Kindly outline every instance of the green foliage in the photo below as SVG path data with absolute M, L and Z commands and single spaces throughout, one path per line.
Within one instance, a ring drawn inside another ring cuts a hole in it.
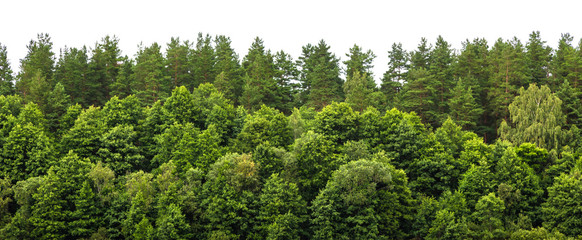
M 106 130 L 102 120 L 102 113 L 99 108 L 91 107 L 84 110 L 75 121 L 74 126 L 64 133 L 61 139 L 61 153 L 71 151 L 71 150 L 77 154 L 82 158 L 96 158 L 97 153 L 101 146 L 101 139 L 102 135 Z
M 481 239 L 495 239 L 504 238 L 506 234 L 503 224 L 503 212 L 505 208 L 503 200 L 496 197 L 494 193 L 490 193 L 481 197 L 475 206 L 475 211 L 471 216 L 472 221 L 470 225 L 470 233 L 473 237 Z
M 286 148 L 291 144 L 292 138 L 292 131 L 288 124 L 288 120 L 284 114 L 275 109 L 263 105 L 259 110 L 245 119 L 243 127 L 237 138 L 240 151 L 245 152 L 250 152 L 257 146 L 268 141 L 273 146 Z
M 205 211 L 203 215 L 208 235 L 208 238 L 214 238 L 217 234 L 226 235 L 230 235 L 235 238 L 246 238 L 251 236 L 254 224 L 257 195 L 255 194 L 259 188 L 258 166 L 252 160 L 250 155 L 228 154 L 212 165 L 210 170 L 207 175 L 202 194 L 206 196 L 202 203 Z
M 582 227 L 578 219 L 578 215 L 581 210 L 580 194 L 582 194 L 582 187 L 581 174 L 579 169 L 575 169 L 569 174 L 562 174 L 556 178 L 554 184 L 547 189 L 548 193 L 547 201 L 542 205 L 542 209 L 544 221 L 544 226 L 548 229 L 554 229 L 568 236 L 580 236 Z
M 55 152 L 52 141 L 48 138 L 42 130 L 30 123 L 24 124 L 16 124 L 5 139 L 5 143 L 2 147 L 2 152 L 0 155 L 0 172 L 3 178 L 9 177 L 14 182 L 23 180 L 45 174 L 53 162 L 55 156 Z
M 354 112 L 348 103 L 339 103 L 333 102 L 333 103 L 323 108 L 315 117 L 314 126 L 315 124 L 315 132 L 326 135 L 335 144 L 341 145 L 350 140 L 358 140 L 360 135 L 359 130 L 360 117 L 358 112 Z
M 292 170 L 295 177 L 302 196 L 306 201 L 310 201 L 314 199 L 320 189 L 324 188 L 326 183 L 331 176 L 331 172 L 339 168 L 343 163 L 337 152 L 337 150 L 333 143 L 323 135 L 309 131 L 300 138 L 295 141 L 293 152 L 296 157 L 296 169 Z
M 367 160 L 361 160 L 346 164 L 335 171 L 332 178 L 314 201 L 312 208 L 312 223 L 315 239 L 351 239 L 372 238 L 376 239 L 401 238 L 406 237 L 405 224 L 411 217 L 411 201 L 410 192 L 406 186 L 406 178 L 402 170 L 396 170 L 391 165 Z
M 565 144 L 563 138 L 566 131 L 561 128 L 565 122 L 565 118 L 561 110 L 562 101 L 554 94 L 550 90 L 547 86 L 538 87 L 532 83 L 526 91 L 523 87 L 518 91 L 520 96 L 516 97 L 509 107 L 509 111 L 511 115 L 511 126 L 506 123 L 502 123 L 499 132 L 502 139 L 510 140 L 517 145 L 526 142 L 531 142 L 542 148 L 559 150 Z
M 13 78 L 14 80 L 13 72 L 10 67 L 10 63 L 8 60 L 6 46 L 4 46 L 0 43 L 0 95 L 10 95 L 14 93 L 14 87 Z
M 257 228 L 261 237 L 268 239 L 299 239 L 307 234 L 306 230 L 302 228 L 308 219 L 306 203 L 301 197 L 296 184 L 287 182 L 276 174 L 274 174 L 269 177 L 264 186 L 259 201 L 259 207 L 257 218 Z
M 126 173 L 135 171 L 143 167 L 144 163 L 145 163 L 143 155 L 140 154 L 140 149 L 136 146 L 137 134 L 132 126 L 124 125 L 118 125 L 102 135 L 100 139 L 100 147 L 96 154 L 96 155 L 103 163 L 114 171 L 118 176 Z
M 303 47 L 302 55 L 300 59 L 302 69 L 300 78 L 302 89 L 299 101 L 303 104 L 316 109 L 321 109 L 334 101 L 339 101 L 343 99 L 342 89 L 343 81 L 339 76 L 340 72 L 339 63 L 339 59 L 329 51 L 330 47 L 322 39 L 316 46 L 309 44 Z
M 160 52 L 161 46 L 154 42 L 151 46 L 147 47 L 140 46 L 136 59 L 136 64 L 133 70 L 133 75 L 134 81 L 132 85 L 133 92 L 142 103 L 146 105 L 151 105 L 157 101 L 168 97 L 170 90 L 170 76 L 168 76 L 164 65 L 164 59 L 162 53 Z

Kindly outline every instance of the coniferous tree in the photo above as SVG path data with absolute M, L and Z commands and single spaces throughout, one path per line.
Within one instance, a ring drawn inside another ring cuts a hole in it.
M 376 56 L 371 50 L 365 51 L 360 47 L 354 43 L 354 46 L 349 49 L 349 53 L 345 55 L 349 59 L 343 62 L 346 66 L 346 79 L 351 78 L 358 71 L 361 75 L 365 74 L 367 82 L 366 81 L 367 88 L 372 89 L 376 89 L 376 83 L 374 82 L 372 69 L 373 67 L 372 62 Z
M 493 47 L 490 52 L 492 68 L 488 96 L 490 102 L 488 110 L 492 117 L 498 121 L 507 120 L 509 116 L 508 106 L 511 103 L 519 88 L 527 86 L 525 58 L 525 54 L 523 46 L 517 38 L 512 39 L 514 40 L 508 41 L 498 40 Z
M 91 101 L 92 97 L 91 84 L 88 77 L 89 66 L 88 62 L 87 49 L 84 47 L 80 49 L 74 48 L 66 48 L 62 50 L 55 71 L 55 80 L 63 85 L 65 89 L 65 93 L 69 95 L 72 102 L 80 104 L 84 106 L 88 106 L 93 103 Z
M 192 51 L 190 42 L 186 41 L 182 42 L 181 43 L 179 38 L 173 38 L 173 36 L 167 46 L 165 58 L 167 70 L 169 75 L 171 79 L 171 83 L 170 85 L 171 89 L 181 86 L 185 86 L 189 89 L 194 89 L 194 75 L 191 73 L 192 69 L 192 62 L 190 58 L 192 57 L 191 51 Z
M 570 73 L 570 69 L 573 63 L 572 61 L 575 55 L 575 50 L 572 45 L 573 37 L 568 33 L 562 35 L 558 44 L 558 48 L 554 51 L 554 55 L 551 62 L 551 66 L 552 80 L 550 86 L 551 89 L 554 90 L 560 85 L 561 85 L 566 78 L 567 80 Z M 576 89 L 578 84 L 569 80 L 570 84 Z
M 110 85 L 110 96 L 116 96 L 122 98 L 124 98 L 134 93 L 133 92 L 131 87 L 134 86 L 134 77 L 133 73 L 134 65 L 134 61 L 126 56 L 123 58 L 117 78 L 116 77 L 115 82 Z
M 451 98 L 450 91 L 456 85 L 453 78 L 452 69 L 454 58 L 450 44 L 444 40 L 440 35 L 437 39 L 434 49 L 430 52 L 430 66 L 428 69 L 431 75 L 430 84 L 430 88 L 432 92 L 431 96 L 433 104 L 431 111 L 434 112 L 436 123 L 430 123 L 434 126 L 440 124 L 440 122 L 444 121 L 446 114 L 448 111 L 448 100 Z
M 119 73 L 121 57 L 121 51 L 118 46 L 119 44 L 119 38 L 107 36 L 102 39 L 100 43 L 96 43 L 95 48 L 93 49 L 91 58 L 89 62 L 89 71 L 88 75 L 89 83 L 88 90 L 90 93 L 88 103 L 93 105 L 100 106 L 107 101 L 110 96 L 110 91 L 111 85 L 117 82 L 117 78 Z
M 275 54 L 274 58 L 275 74 L 275 80 L 277 83 L 278 91 L 277 95 L 278 95 L 279 106 L 274 106 L 278 109 L 286 113 L 292 112 L 291 111 L 294 103 L 294 99 L 298 85 L 296 82 L 298 81 L 299 73 L 296 62 L 294 62 L 290 54 L 288 54 L 283 51 L 280 51 Z
M 269 50 L 266 51 L 262 40 L 257 37 L 252 44 L 247 55 L 244 59 L 242 64 L 245 71 L 244 83 L 242 96 L 238 101 L 249 110 L 256 110 L 263 104 L 273 108 L 281 105 L 281 99 L 279 99 L 278 92 L 279 87 L 275 79 L 275 70 L 276 72 L 273 56 Z
M 48 34 L 38 34 L 38 40 L 31 40 L 28 46 L 28 52 L 24 59 L 21 60 L 21 70 L 17 77 L 16 87 L 18 92 L 23 96 L 25 100 L 34 102 L 43 107 L 46 102 L 47 93 L 52 89 L 52 83 L 55 58 L 52 49 L 52 44 L 51 39 Z
M 64 86 L 60 82 L 55 85 L 53 90 L 48 94 L 47 104 L 44 110 L 48 124 L 48 129 L 51 133 L 55 133 L 60 131 L 61 122 L 61 118 L 65 115 L 70 104 L 70 96 L 66 94 Z
M 241 68 L 238 57 L 231 45 L 231 39 L 225 36 L 221 35 L 215 38 L 215 48 L 216 58 L 215 69 L 217 76 L 214 83 L 218 90 L 222 92 L 226 98 L 234 102 L 232 103 L 237 103 L 239 98 L 242 94 L 243 80 L 242 82 Z
M 196 49 L 192 51 L 193 56 L 190 58 L 192 59 L 194 84 L 188 87 L 192 88 L 192 89 L 203 83 L 211 83 L 216 79 L 216 74 L 214 68 L 216 61 L 215 51 L 212 45 L 212 38 L 208 34 L 204 37 L 202 33 L 199 33 L 197 38 Z
M 473 97 L 473 92 L 471 87 L 467 87 L 464 83 L 463 79 L 459 79 L 455 88 L 451 90 L 451 96 L 452 96 L 448 102 L 448 104 L 450 111 L 449 116 L 458 124 L 464 129 L 474 129 L 477 123 L 479 117 L 483 115 L 483 110 L 481 106 L 477 103 Z
M 533 31 L 529 36 L 529 40 L 526 45 L 527 52 L 526 53 L 526 60 L 529 82 L 530 83 L 534 83 L 538 85 L 550 85 L 549 79 L 550 63 L 552 49 L 548 46 L 545 46 L 546 42 L 541 39 L 539 31 Z
M 165 99 L 170 93 L 170 78 L 167 74 L 166 69 L 164 66 L 164 58 L 161 52 L 161 48 L 157 43 L 153 43 L 151 46 L 147 47 L 140 46 L 140 48 L 136 58 L 136 65 L 134 66 L 133 75 L 134 80 L 132 88 L 136 96 L 144 105 L 151 105 L 155 102 L 161 99 Z
M 339 64 L 339 60 L 329 51 L 330 47 L 322 40 L 315 46 L 309 44 L 303 47 L 303 52 L 300 60 L 302 68 L 300 81 L 302 85 L 302 91 L 300 96 L 300 100 L 304 105 L 320 109 L 334 101 L 340 101 L 344 98 L 342 89 L 343 81 L 339 76 L 340 72 Z
M 13 73 L 10 67 L 10 64 L 7 58 L 7 53 L 6 46 L 3 46 L 0 42 L 0 95 L 10 95 L 14 93 L 14 81 L 13 83 L 14 78 L 12 74 Z
M 489 48 L 485 39 L 475 39 L 472 41 L 466 40 L 463 44 L 463 48 L 457 58 L 457 62 L 455 66 L 455 73 L 463 82 L 465 86 L 471 88 L 476 105 L 477 103 L 483 110 L 488 109 L 489 102 L 488 101 L 487 94 L 489 87 L 489 81 L 491 72 L 491 68 L 489 56 Z M 473 128 L 475 132 L 484 137 L 485 142 L 496 137 L 495 129 L 491 123 L 496 121 L 490 117 L 487 112 L 483 111 L 483 113 L 478 120 L 475 127 Z
M 382 79 L 381 90 L 386 97 L 387 103 L 390 106 L 394 107 L 395 105 L 396 95 L 402 90 L 402 85 L 407 80 L 405 80 L 409 64 L 408 63 L 408 55 L 406 51 L 402 49 L 402 43 L 395 44 L 395 42 L 392 46 L 391 51 L 388 52 L 389 62 L 388 64 L 389 68 L 384 74 Z

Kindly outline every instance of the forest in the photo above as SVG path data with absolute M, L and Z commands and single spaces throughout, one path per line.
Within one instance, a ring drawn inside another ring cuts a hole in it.
M 572 35 L 563 33 L 554 49 L 534 30 L 525 44 L 519 39 L 499 39 L 492 44 L 481 38 L 463 41 L 461 49 L 454 49 L 440 35 L 433 44 L 423 37 L 416 49 L 406 50 L 395 42 L 385 56 L 389 59 L 388 70 L 376 80 L 371 72 L 376 54 L 355 44 L 343 58 L 336 56 L 324 40 L 302 46 L 302 54 L 296 59 L 284 51 L 270 51 L 258 36 L 241 59 L 232 47 L 230 37 L 199 34 L 195 42 L 172 37 L 167 45 L 141 45 L 133 57 L 122 54 L 117 36 L 106 36 L 90 47 L 54 49 L 49 34 L 39 34 L 27 44 L 28 53 L 15 69 L 8 60 L 6 46 L 0 44 L 0 239 L 467 239 L 578 239 L 582 234 L 582 40 L 576 46 Z

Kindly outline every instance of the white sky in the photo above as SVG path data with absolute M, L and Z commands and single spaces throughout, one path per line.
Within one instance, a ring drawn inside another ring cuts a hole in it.
M 300 55 L 302 46 L 324 39 L 342 61 L 346 59 L 345 54 L 354 43 L 366 49 L 371 49 L 377 56 L 374 62 L 375 79 L 379 79 L 387 69 L 387 54 L 393 42 L 401 42 L 406 50 L 414 50 L 423 36 L 433 43 L 439 34 L 456 49 L 460 49 L 462 40 L 485 37 L 491 45 L 499 37 L 506 39 L 516 36 L 525 44 L 531 31 L 540 30 L 542 39 L 552 46 L 556 46 L 561 34 L 568 32 L 573 35 L 575 45 L 582 36 L 582 2 L 558 0 L 548 1 L 528 1 L 494 0 L 483 1 L 457 0 L 367 1 L 320 1 L 316 0 L 270 1 L 179 1 L 175 0 L 155 1 L 102 0 L 96 1 L 70 0 L 3 0 L 0 6 L 0 43 L 6 46 L 13 71 L 18 71 L 19 62 L 27 53 L 26 46 L 31 39 L 36 39 L 37 33 L 48 33 L 52 38 L 54 51 L 58 57 L 59 50 L 66 45 L 70 47 L 92 46 L 106 35 L 115 35 L 119 38 L 122 54 L 133 58 L 141 41 L 146 45 L 157 42 L 164 46 L 173 37 L 195 41 L 198 33 L 229 36 L 236 51 L 242 60 L 255 36 L 262 38 L 267 48 L 273 51 L 283 50 L 297 59 Z

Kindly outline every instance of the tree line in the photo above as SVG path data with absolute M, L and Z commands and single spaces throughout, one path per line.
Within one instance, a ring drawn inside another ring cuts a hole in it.
M 404 51 L 401 44 L 394 44 L 388 54 L 391 62 L 378 87 L 370 73 L 375 54 L 354 44 L 342 66 L 323 40 L 313 45 L 307 44 L 297 62 L 284 52 L 271 53 L 257 37 L 241 62 L 231 46 L 229 37 L 199 34 L 196 44 L 173 37 L 163 54 L 159 45 L 141 46 L 134 59 L 121 55 L 116 37 L 105 37 L 91 49 L 63 48 L 57 62 L 49 36 L 43 33 L 29 43 L 27 56 L 21 60 L 20 73 L 12 74 L 4 46 L 0 46 L 0 146 L 0 238 L 5 239 L 441 239 L 515 239 L 550 238 L 565 239 L 582 235 L 580 219 L 581 167 L 579 71 L 582 64 L 581 46 L 573 47 L 571 35 L 563 34 L 557 49 L 551 50 L 535 31 L 524 46 L 518 39 L 498 40 L 491 48 L 483 38 L 465 42 L 458 54 L 440 36 L 433 47 L 423 38 L 415 51 Z

